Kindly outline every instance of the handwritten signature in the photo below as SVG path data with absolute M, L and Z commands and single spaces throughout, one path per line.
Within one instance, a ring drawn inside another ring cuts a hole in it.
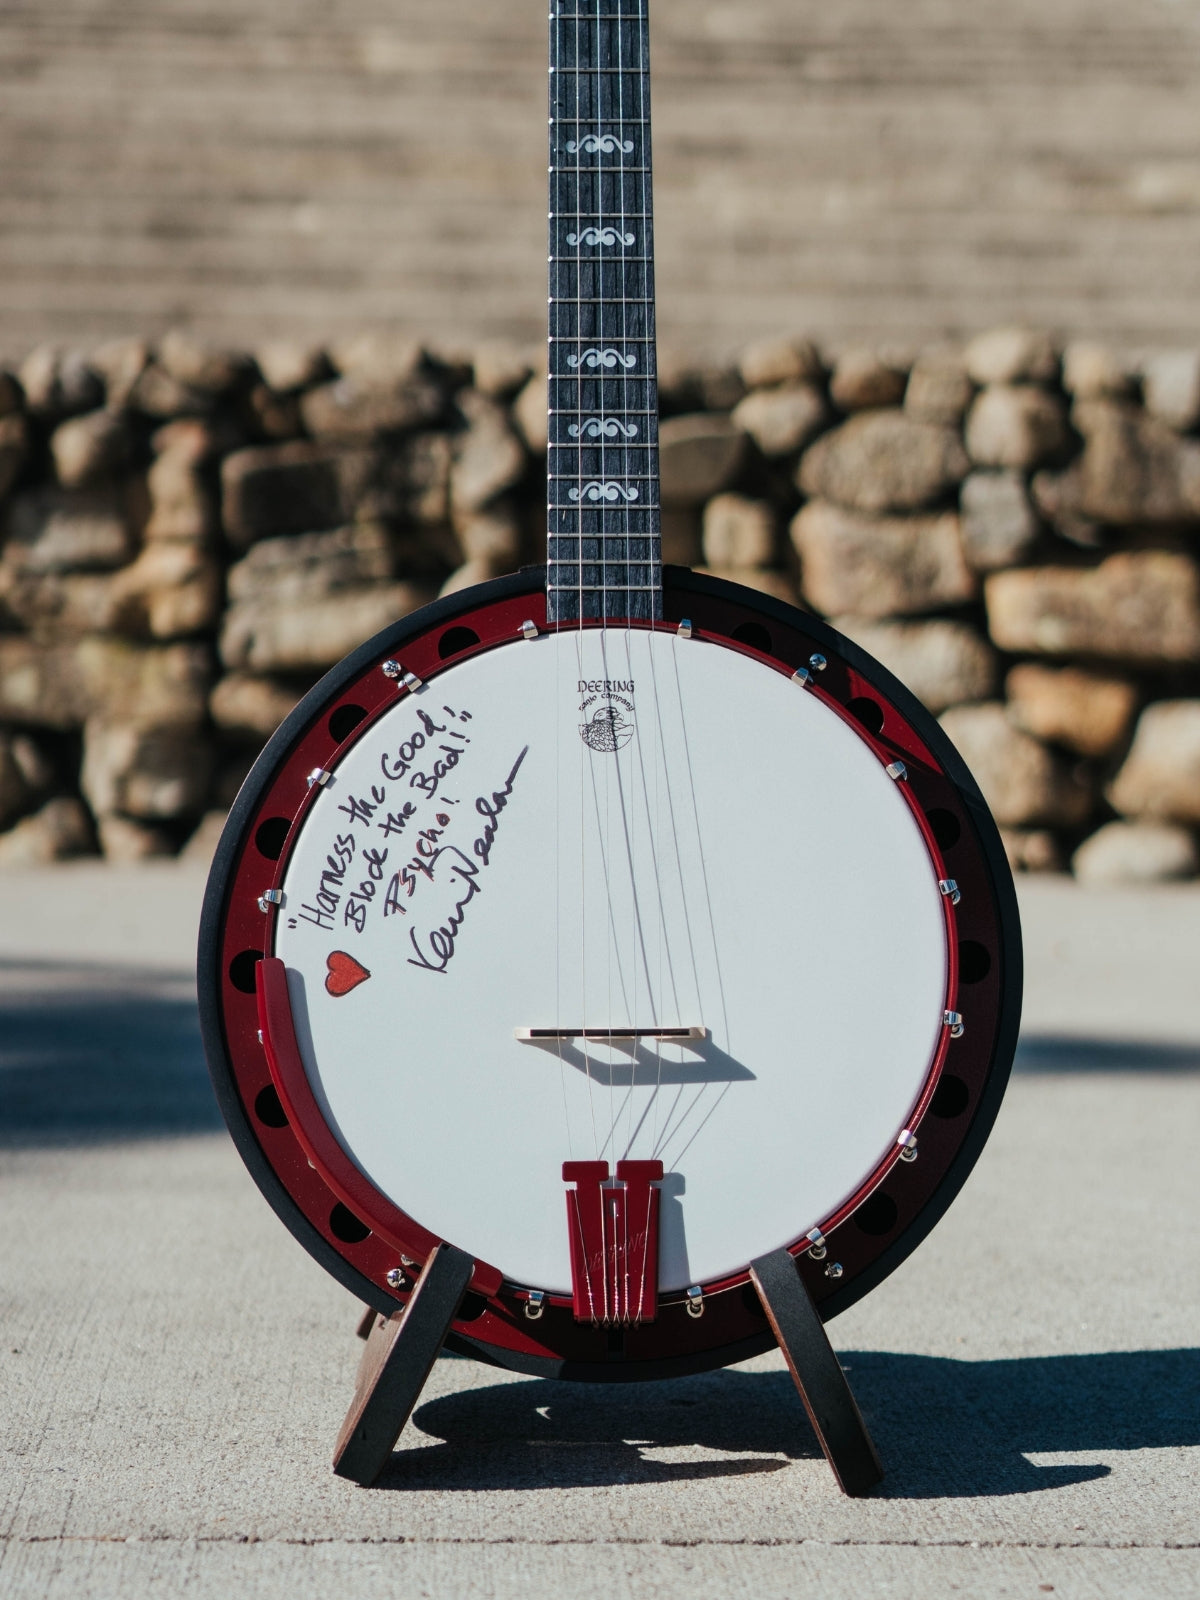
M 434 925 L 423 930 L 410 926 L 408 938 L 413 952 L 407 963 L 435 973 L 445 973 L 456 952 L 467 909 L 483 888 L 480 875 L 490 864 L 501 817 L 508 804 L 529 746 L 520 752 L 503 785 L 489 796 L 480 796 L 475 803 L 475 812 L 486 820 L 483 830 L 472 842 L 470 855 L 456 845 L 446 844 L 420 865 L 421 874 L 451 896 L 449 907 Z M 417 884 L 416 874 L 403 869 L 393 876 L 384 902 L 384 916 L 407 913 L 401 897 L 411 899 Z

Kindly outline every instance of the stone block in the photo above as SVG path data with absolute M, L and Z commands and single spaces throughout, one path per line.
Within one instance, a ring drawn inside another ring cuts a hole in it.
M 83 803 L 72 796 L 49 800 L 36 814 L 19 822 L 8 832 L 0 836 L 0 867 L 22 868 L 48 865 L 58 861 L 95 853 L 95 836 L 91 819 Z
M 762 453 L 769 458 L 785 456 L 801 448 L 823 428 L 828 418 L 828 409 L 821 391 L 813 385 L 792 383 L 781 387 L 754 390 L 739 403 L 732 413 L 732 424 L 751 437 Z
M 664 508 L 661 515 L 661 552 L 664 565 L 695 566 L 703 560 L 701 544 L 701 518 L 697 507 L 683 508 Z
M 769 503 L 727 493 L 717 496 L 706 505 L 703 515 L 703 554 L 705 563 L 711 568 L 741 568 L 770 567 L 776 556 L 776 523 L 774 510 Z
M 489 562 L 497 573 L 516 570 L 521 558 L 522 534 L 517 508 L 512 501 L 502 499 L 493 503 L 484 510 L 463 516 L 456 521 L 455 532 L 462 556 L 469 561 Z
M 111 488 L 75 491 L 47 487 L 31 489 L 13 498 L 5 521 L 6 537 L 1 558 L 5 567 L 28 575 L 111 571 L 126 564 L 134 553 L 136 524 L 144 519 L 144 506 L 139 504 L 142 497 L 135 486 L 115 486 Z
M 110 862 L 127 865 L 149 860 L 166 858 L 175 854 L 174 843 L 168 830 L 149 823 L 118 815 L 102 815 L 95 821 L 102 855 Z
M 1111 401 L 1077 402 L 1071 418 L 1086 440 L 1083 454 L 1059 482 L 1063 509 L 1096 521 L 1119 526 L 1195 520 L 1200 516 L 1200 442 L 1181 438 L 1168 424 L 1132 405 Z
M 43 345 L 32 351 L 19 368 L 19 377 L 28 411 L 39 418 L 53 419 L 93 410 L 104 403 L 104 385 L 100 376 L 81 352 L 72 350 L 64 351 L 54 345 Z
M 24 417 L 18 414 L 0 415 L 0 502 L 6 497 L 18 480 L 29 456 L 29 441 L 28 430 Z
M 35 741 L 27 734 L 0 731 L 0 830 L 10 827 L 21 815 L 30 810 L 52 785 L 54 778 L 53 766 Z
M 924 622 L 898 622 L 839 616 L 832 619 L 836 629 L 868 652 L 909 688 L 935 716 L 953 705 L 987 700 L 994 694 L 998 678 L 998 657 L 988 641 L 968 624 L 941 619 Z
M 226 667 L 257 673 L 308 673 L 326 669 L 372 636 L 433 598 L 431 591 L 407 582 L 362 589 L 342 590 L 316 599 L 256 600 L 234 606 L 225 614 L 220 643 L 220 655 Z
M 535 456 L 544 455 L 548 447 L 548 412 L 549 400 L 548 377 L 544 372 L 533 376 L 522 389 L 513 405 L 512 416 L 517 428 L 529 449 Z
M 93 717 L 85 725 L 80 788 L 96 817 L 114 813 L 145 821 L 160 821 L 201 814 L 206 804 L 213 771 L 213 750 L 210 738 L 196 728 L 142 725 Z
M 157 352 L 158 363 L 171 378 L 187 388 L 216 396 L 225 394 L 250 380 L 253 372 L 253 362 L 245 354 L 218 348 L 186 330 L 177 328 L 168 331 L 160 341 Z
M 510 426 L 506 410 L 495 401 L 472 389 L 459 394 L 456 403 L 467 425 L 454 441 L 450 483 L 451 508 L 456 519 L 477 512 L 519 483 L 526 470 L 526 452 Z
M 825 375 L 824 364 L 816 347 L 809 338 L 769 338 L 752 343 L 743 353 L 740 362 L 740 375 L 748 390 L 794 384 L 821 384 Z
M 100 715 L 142 725 L 198 725 L 205 719 L 212 672 L 211 655 L 205 646 L 194 644 L 146 646 L 122 640 L 90 637 L 71 643 L 43 644 L 25 637 L 0 637 L 0 721 L 67 730 L 80 727 L 89 718 Z
M 315 442 L 304 441 L 236 451 L 222 462 L 222 516 L 228 538 L 236 548 L 244 548 L 258 540 L 277 535 L 333 529 L 352 520 L 379 470 L 375 454 L 362 450 L 336 450 Z
M 349 375 L 307 391 L 299 402 L 303 422 L 313 438 L 337 443 L 366 444 L 381 436 L 407 433 L 437 421 L 445 408 L 442 388 L 428 376 L 418 374 L 405 381 L 391 384 L 372 379 L 369 375 Z
M 214 393 L 184 383 L 172 375 L 157 361 L 151 361 L 142 371 L 130 389 L 126 403 L 131 409 L 151 418 L 166 420 L 186 416 L 203 416 L 213 411 L 216 401 Z
M 1168 823 L 1113 821 L 1103 826 L 1077 849 L 1072 859 L 1072 869 L 1076 878 L 1086 886 L 1100 886 L 1150 884 L 1193 878 L 1200 869 L 1200 856 L 1193 835 L 1184 827 Z
M 132 438 L 127 415 L 119 411 L 100 410 L 64 421 L 53 433 L 50 443 L 58 481 L 66 489 L 82 488 L 115 474 L 128 464 L 132 451 Z
M 1010 868 L 1014 872 L 1057 872 L 1062 870 L 1062 857 L 1056 837 L 1051 831 L 1044 829 L 999 828 L 1000 837 Z
M 875 351 L 868 349 L 851 349 L 837 358 L 829 385 L 830 397 L 836 407 L 844 413 L 898 406 L 904 397 L 908 379 L 907 370 L 894 364 Z
M 476 347 L 473 357 L 472 368 L 474 388 L 487 397 L 498 400 L 509 400 L 521 390 L 533 374 L 535 363 L 528 350 L 510 341 L 488 340 Z
M 143 339 L 130 337 L 105 342 L 91 352 L 90 363 L 103 381 L 105 402 L 109 409 L 122 410 L 129 405 L 134 388 L 150 360 L 149 347 Z
M 150 515 L 143 534 L 147 543 L 178 540 L 203 544 L 208 542 L 216 528 L 216 509 L 204 466 L 208 453 L 206 431 L 202 424 L 184 423 L 183 428 L 196 430 L 194 434 L 178 433 L 164 439 L 171 429 L 160 430 L 154 442 L 162 447 L 147 472 L 146 485 L 150 503 Z
M 1138 551 L 1115 554 L 1093 568 L 1034 567 L 993 574 L 984 584 L 990 636 L 1001 649 L 1015 653 L 1060 657 L 1083 656 L 1149 666 L 1200 661 L 1200 567 L 1188 556 L 1172 552 Z
M 974 386 L 967 371 L 961 351 L 951 348 L 935 347 L 920 354 L 910 372 L 904 394 L 904 410 L 917 420 L 948 426 L 959 426 L 973 398 Z
M 443 597 L 458 593 L 466 589 L 488 581 L 500 575 L 504 568 L 492 559 L 485 556 L 470 558 L 453 571 L 441 586 L 438 596 Z
M 236 737 L 255 741 L 267 739 L 299 703 L 301 694 L 290 685 L 273 679 L 242 673 L 230 673 L 220 679 L 214 688 L 209 702 L 212 719 L 218 727 Z
M 899 410 L 861 413 L 820 438 L 802 456 L 798 476 L 799 485 L 806 495 L 867 512 L 916 510 L 935 503 L 958 486 L 970 466 L 956 429 L 919 421 Z
M 1153 819 L 1200 825 L 1200 699 L 1152 702 L 1141 713 L 1129 754 L 1109 788 L 1108 797 L 1115 810 L 1127 817 Z
M 323 347 L 299 340 L 275 340 L 260 346 L 256 352 L 256 360 L 259 371 L 267 385 L 278 394 L 286 394 L 318 384 L 332 374 L 327 353 Z
M 697 567 L 697 571 L 737 584 L 793 606 L 797 606 L 797 594 L 794 584 L 788 575 L 780 571 L 757 568 L 721 568 Z
M 818 500 L 805 505 L 791 524 L 791 538 L 801 561 L 801 588 L 808 601 L 821 612 L 872 619 L 921 613 L 969 602 L 977 593 L 977 580 L 964 561 L 958 517 L 954 513 L 909 517 L 870 517 Z
M 22 629 L 39 639 L 75 638 L 92 633 L 102 634 L 119 631 L 120 618 L 114 575 L 89 573 L 52 574 L 32 574 L 0 562 L 0 624 L 11 629 Z
M 390 581 L 395 575 L 395 561 L 392 543 L 386 531 L 378 523 L 354 524 L 326 533 L 305 534 L 260 541 L 238 562 L 229 568 L 226 581 L 229 598 L 234 606 L 262 601 L 278 606 L 294 600 L 317 600 L 339 591 Z
M 680 507 L 699 506 L 733 484 L 745 456 L 746 436 L 728 417 L 701 413 L 664 419 L 660 427 L 660 472 L 663 504 Z
M 146 546 L 137 559 L 111 579 L 111 592 L 120 631 L 136 636 L 162 640 L 177 639 L 215 629 L 220 618 L 224 596 L 224 576 L 220 566 L 201 541 L 163 540 Z
M 366 384 L 383 388 L 392 388 L 410 383 L 426 369 L 426 355 L 421 343 L 399 334 L 377 331 L 356 334 L 339 340 L 330 347 L 330 355 L 335 369 L 338 373 L 360 379 Z
M 1059 354 L 1054 340 L 1047 332 L 1018 327 L 1004 327 L 991 330 L 977 336 L 966 346 L 965 359 L 968 374 L 977 385 L 1033 383 L 1050 384 L 1057 380 L 1059 371 Z
M 1088 341 L 1074 341 L 1064 350 L 1062 380 L 1064 389 L 1076 399 L 1122 398 L 1130 395 L 1135 389 L 1134 377 L 1127 365 L 1105 346 Z
M 1010 718 L 1020 727 L 1042 740 L 1062 746 L 1080 755 L 1097 758 L 1109 756 L 1125 744 L 1137 709 L 1138 691 L 1130 680 L 1073 667 L 1054 668 L 1027 661 L 1014 667 L 1007 676 L 1006 691 Z
M 1058 397 L 1030 385 L 991 386 L 979 394 L 972 405 L 966 421 L 965 441 L 968 454 L 975 465 L 993 468 L 1008 468 L 1026 472 L 1060 458 L 1068 447 L 1070 438 L 1064 406 Z
M 0 366 L 0 419 L 22 412 L 24 397 L 19 383 L 11 372 Z
M 1148 360 L 1143 367 L 1143 396 L 1146 409 L 1151 415 L 1179 432 L 1190 432 L 1200 425 L 1200 350 L 1167 352 Z
M 1027 556 L 1037 537 L 1038 521 L 1030 501 L 1023 476 L 1016 471 L 971 473 L 963 482 L 960 495 L 963 548 L 968 563 L 976 572 L 990 572 L 1017 565 Z
M 1003 826 L 1078 826 L 1085 822 L 1093 808 L 1093 794 L 1081 771 L 1011 722 L 1002 703 L 989 702 L 951 708 L 939 718 L 942 726 L 972 772 L 997 822 Z

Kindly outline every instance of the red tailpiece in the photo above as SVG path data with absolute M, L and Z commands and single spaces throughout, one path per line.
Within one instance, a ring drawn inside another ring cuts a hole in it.
M 663 1177 L 662 1161 L 619 1160 L 615 1183 L 610 1183 L 607 1161 L 567 1161 L 562 1168 L 564 1182 L 576 1184 L 567 1194 L 575 1320 L 597 1324 L 634 1324 L 653 1321 L 657 1315 L 659 1190 L 653 1185 Z

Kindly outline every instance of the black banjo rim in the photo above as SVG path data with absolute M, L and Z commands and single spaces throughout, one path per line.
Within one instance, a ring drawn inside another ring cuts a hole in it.
M 822 620 L 758 591 L 686 569 L 666 567 L 662 575 L 667 616 L 711 606 L 741 614 L 752 628 L 755 620 L 801 633 L 816 649 L 866 681 L 884 697 L 930 751 L 967 815 L 984 868 L 998 938 L 997 1011 L 986 1070 L 971 1118 L 939 1180 L 904 1227 L 845 1283 L 822 1284 L 817 1306 L 824 1321 L 849 1308 L 879 1284 L 917 1248 L 949 1208 L 975 1165 L 995 1122 L 1009 1078 L 1019 1030 L 1022 986 L 1022 947 L 1015 887 L 997 827 L 968 768 L 933 716 L 889 671 Z M 216 1098 L 238 1152 L 269 1205 L 305 1250 L 357 1299 L 388 1316 L 404 1302 L 354 1265 L 306 1215 L 268 1158 L 238 1086 L 226 1030 L 222 995 L 225 922 L 248 831 L 277 775 L 301 739 L 350 685 L 415 639 L 482 607 L 544 593 L 545 568 L 537 567 L 435 601 L 373 637 L 327 673 L 279 727 L 264 748 L 235 800 L 211 866 L 200 926 L 197 971 L 201 1031 Z M 471 1335 L 460 1322 L 446 1340 L 447 1348 L 490 1364 L 536 1376 L 602 1382 L 653 1380 L 724 1367 L 775 1347 L 768 1327 L 729 1343 L 658 1359 L 575 1360 L 511 1349 Z

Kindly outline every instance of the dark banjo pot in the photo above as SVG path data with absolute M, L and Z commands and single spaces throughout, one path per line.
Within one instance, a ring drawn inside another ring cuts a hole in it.
M 660 1378 L 715 1368 L 781 1345 L 838 1479 L 852 1494 L 870 1487 L 881 1470 L 821 1326 L 887 1276 L 924 1238 L 962 1186 L 994 1122 L 1015 1050 L 1022 978 L 1016 899 L 996 828 L 971 777 L 937 724 L 887 671 L 818 619 L 740 586 L 660 564 L 645 0 L 575 0 L 552 17 L 549 564 L 443 599 L 384 631 L 329 673 L 271 739 L 235 803 L 211 873 L 200 940 L 201 1024 L 218 1097 L 235 1142 L 263 1194 L 304 1247 L 373 1311 L 358 1393 L 337 1448 L 336 1469 L 364 1483 L 380 1472 L 441 1346 L 521 1372 L 597 1382 Z

